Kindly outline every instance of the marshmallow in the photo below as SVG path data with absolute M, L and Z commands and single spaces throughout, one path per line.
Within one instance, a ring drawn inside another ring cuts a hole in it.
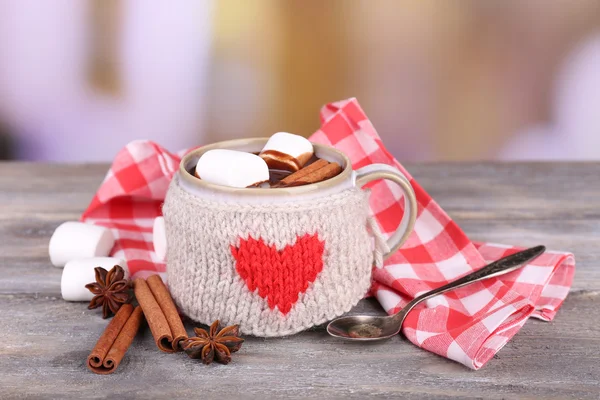
M 314 150 L 311 142 L 307 139 L 301 136 L 284 132 L 278 132 L 271 136 L 259 155 L 263 158 L 271 169 L 283 170 L 293 172 L 297 171 L 303 167 L 313 155 Z
M 153 228 L 153 240 L 154 250 L 158 258 L 162 261 L 166 260 L 167 244 L 166 237 L 165 224 L 164 217 L 155 217 Z
M 57 267 L 61 267 L 71 260 L 86 258 L 108 256 L 114 244 L 114 239 L 110 230 L 104 227 L 78 222 L 65 222 L 58 227 L 54 232 L 49 243 L 49 254 L 52 264 Z
M 82 259 L 72 260 L 66 263 L 63 270 L 61 281 L 61 293 L 64 300 L 69 301 L 91 301 L 94 295 L 84 286 L 96 281 L 94 268 L 101 267 L 108 271 L 116 265 L 120 265 L 125 270 L 125 278 L 129 276 L 126 261 L 117 258 L 109 257 L 95 257 Z
M 263 159 L 256 155 L 251 153 L 224 149 L 217 149 L 208 151 L 201 156 L 196 166 L 196 176 L 205 181 L 219 185 L 240 188 L 244 188 L 262 183 L 269 180 L 269 170 L 267 165 Z

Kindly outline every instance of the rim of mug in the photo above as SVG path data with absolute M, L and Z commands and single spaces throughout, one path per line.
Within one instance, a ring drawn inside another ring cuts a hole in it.
M 341 173 L 327 180 L 320 182 L 299 186 L 283 188 L 238 188 L 219 185 L 204 181 L 192 175 L 186 168 L 194 158 L 195 160 L 194 167 L 201 155 L 209 150 L 218 149 L 236 149 L 244 147 L 250 147 L 254 145 L 258 148 L 263 148 L 269 138 L 267 137 L 257 137 L 253 138 L 236 139 L 217 142 L 196 148 L 185 155 L 182 159 L 179 165 L 179 177 L 184 180 L 189 184 L 194 186 L 220 192 L 229 193 L 234 193 L 237 195 L 267 196 L 272 195 L 284 195 L 299 194 L 310 191 L 330 188 L 342 183 L 352 175 L 352 167 L 351 162 L 348 156 L 336 148 L 322 144 L 312 143 L 317 157 L 322 157 L 324 153 L 333 153 L 342 160 L 345 165 Z

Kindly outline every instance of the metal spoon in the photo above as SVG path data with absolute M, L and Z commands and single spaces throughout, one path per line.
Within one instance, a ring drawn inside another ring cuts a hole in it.
M 515 270 L 541 255 L 545 250 L 545 246 L 537 246 L 503 258 L 457 280 L 418 296 L 410 302 L 402 309 L 394 315 L 388 316 L 357 315 L 341 317 L 330 322 L 327 327 L 327 332 L 332 336 L 349 340 L 366 341 L 375 341 L 389 338 L 401 332 L 402 325 L 408 313 L 418 304 L 430 298 L 457 288 L 485 279 L 505 274 Z

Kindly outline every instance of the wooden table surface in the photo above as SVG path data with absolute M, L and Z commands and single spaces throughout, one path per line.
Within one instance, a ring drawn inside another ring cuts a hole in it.
M 472 239 L 527 246 L 545 243 L 549 248 L 573 251 L 577 261 L 576 276 L 571 292 L 553 323 L 529 320 L 523 328 L 482 370 L 474 371 L 422 350 L 399 336 L 382 343 L 366 345 L 340 341 L 328 336 L 322 328 L 285 338 L 248 338 L 241 351 L 235 354 L 233 364 L 204 366 L 180 353 L 174 355 L 158 352 L 148 332 L 137 337 L 116 373 L 108 376 L 93 375 L 84 365 L 87 356 L 106 325 L 96 310 L 89 311 L 84 303 L 65 303 L 60 296 L 61 269 L 51 266 L 47 253 L 48 241 L 54 229 L 63 221 L 76 220 L 87 205 L 106 172 L 107 165 L 56 165 L 0 163 L 0 399 L 21 398 L 239 398 L 347 398 L 351 399 L 400 397 L 413 398 L 532 398 L 600 398 L 600 163 L 538 164 L 410 164 L 406 167 Z M 365 299 L 358 308 L 364 310 L 381 311 L 375 301 Z

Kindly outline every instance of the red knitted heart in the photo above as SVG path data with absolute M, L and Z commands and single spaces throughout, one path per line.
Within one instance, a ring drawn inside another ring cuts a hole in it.
M 320 241 L 317 235 L 306 235 L 297 238 L 296 243 L 292 245 L 287 245 L 282 251 L 278 251 L 274 245 L 267 246 L 262 239 L 256 240 L 252 238 L 240 240 L 239 248 L 231 245 L 231 251 L 236 261 L 236 269 L 238 273 L 246 283 L 252 293 L 258 288 L 258 295 L 267 300 L 269 306 L 272 310 L 276 307 L 285 315 L 298 300 L 299 294 L 305 292 L 321 271 L 323 267 L 324 242 Z

